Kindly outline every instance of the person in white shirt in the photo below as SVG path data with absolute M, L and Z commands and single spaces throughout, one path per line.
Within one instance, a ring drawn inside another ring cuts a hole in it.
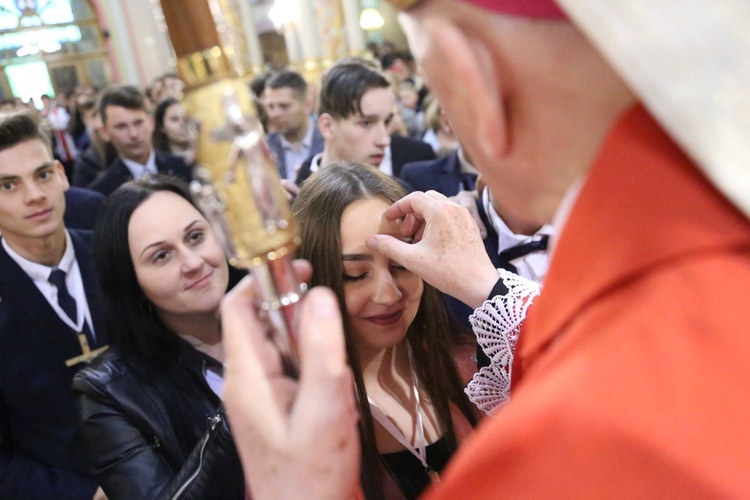
M 89 500 L 106 498 L 89 472 L 89 464 L 83 450 L 71 385 L 75 371 L 106 344 L 107 333 L 103 325 L 103 309 L 98 300 L 99 291 L 91 257 L 92 237 L 89 231 L 66 230 L 63 219 L 66 206 L 64 194 L 69 185 L 61 164 L 53 159 L 49 138 L 39 127 L 38 119 L 27 111 L 0 117 L 0 310 L 0 498 L 57 498 Z
M 394 115 L 395 98 L 390 89 L 389 83 L 382 72 L 357 60 L 344 59 L 329 69 L 323 76 L 321 86 L 318 125 L 324 139 L 324 148 L 322 152 L 309 158 L 302 166 L 297 174 L 295 181 L 298 186 L 313 173 L 319 169 L 337 160 L 343 160 L 367 164 L 378 168 L 384 160 L 387 150 L 391 143 L 388 127 Z
M 122 184 L 130 180 L 136 180 L 146 176 L 161 174 L 176 177 L 188 182 L 192 179 L 192 171 L 183 158 L 164 152 L 154 150 L 152 143 L 152 136 L 154 129 L 154 120 L 148 109 L 144 94 L 137 87 L 125 85 L 112 85 L 102 91 L 99 98 L 98 105 L 103 127 L 102 132 L 103 138 L 114 146 L 118 157 L 104 172 L 87 187 L 108 196 Z
M 281 178 L 293 181 L 300 166 L 309 157 L 323 151 L 323 139 L 315 121 L 312 117 L 313 103 L 308 91 L 308 86 L 301 74 L 291 71 L 284 71 L 270 78 L 263 93 L 263 105 L 273 132 L 266 137 L 270 148 L 275 153 Z

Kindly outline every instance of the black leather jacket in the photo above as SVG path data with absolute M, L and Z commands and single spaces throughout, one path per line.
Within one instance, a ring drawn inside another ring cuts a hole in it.
M 78 372 L 74 378 L 73 387 L 82 417 L 85 443 L 89 451 L 94 475 L 110 500 L 127 499 L 244 499 L 245 494 L 242 468 L 219 400 L 202 377 L 207 363 L 216 361 L 188 346 L 179 354 L 179 361 L 202 376 L 195 379 L 204 382 L 205 387 L 200 387 L 201 397 L 193 403 L 205 417 L 201 422 L 193 422 L 198 434 L 204 432 L 189 454 L 182 451 L 174 427 L 165 408 L 163 398 L 152 386 L 140 383 L 126 361 L 112 348 L 99 357 L 94 363 Z

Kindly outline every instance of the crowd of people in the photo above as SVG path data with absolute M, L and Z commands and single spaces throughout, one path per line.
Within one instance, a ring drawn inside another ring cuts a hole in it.
M 19 220 L 0 223 L 7 285 L 22 281 L 27 294 L 6 298 L 0 311 L 0 324 L 17 350 L 40 360 L 32 378 L 10 363 L 2 383 L 3 404 L 1 493 L 10 497 L 129 498 L 192 497 L 243 498 L 246 485 L 221 402 L 224 356 L 218 309 L 223 296 L 245 273 L 229 265 L 216 236 L 187 189 L 199 156 L 195 145 L 200 126 L 186 112 L 179 78 L 166 74 L 145 90 L 129 85 L 77 88 L 68 102 L 43 98 L 43 109 L 6 110 L 0 119 L 0 174 Z M 300 223 L 303 243 L 297 254 L 315 266 L 309 282 L 334 288 L 347 312 L 347 343 L 362 419 L 363 487 L 369 498 L 415 498 L 440 474 L 462 439 L 471 433 L 481 414 L 462 390 L 477 371 L 474 341 L 465 311 L 452 312 L 442 295 L 415 275 L 365 249 L 367 235 L 381 231 L 378 221 L 383 210 L 415 188 L 408 180 L 413 167 L 445 174 L 431 144 L 399 133 L 402 101 L 419 98 L 403 91 L 410 74 L 401 55 L 392 64 L 397 79 L 372 60 L 346 57 L 327 70 L 319 83 L 310 84 L 298 73 L 287 70 L 268 75 L 256 98 L 266 119 L 266 138 Z M 463 159 L 469 170 L 456 166 L 441 182 L 448 194 L 475 192 L 476 171 Z M 39 346 L 26 332 L 39 329 L 60 337 L 66 348 L 34 351 Z M 42 325 L 25 321 L 32 308 L 47 311 Z M 432 172 L 416 176 L 417 180 L 431 183 Z M 13 382 L 23 397 L 11 400 Z M 323 220 L 330 230 L 321 238 L 320 225 Z M 36 414 L 43 401 L 49 411 Z M 450 128 L 443 115 L 441 131 Z M 386 234 L 397 235 L 396 224 Z
M 612 0 L 607 14 L 579 0 L 406 0 L 398 3 L 414 57 L 385 45 L 375 58 L 343 58 L 312 83 L 291 69 L 264 74 L 249 83 L 268 145 L 301 232 L 295 271 L 311 288 L 298 310 L 299 379 L 289 378 L 268 334 L 267 316 L 259 309 L 253 275 L 230 264 L 215 230 L 187 187 L 202 156 L 196 147 L 201 125 L 188 116 L 178 75 L 164 74 L 145 89 L 130 85 L 80 86 L 65 99 L 42 96 L 40 111 L 14 100 L 0 110 L 0 462 L 0 497 L 81 499 L 180 498 L 333 498 L 658 497 L 740 498 L 746 495 L 750 409 L 740 394 L 748 378 L 745 291 L 750 282 L 750 193 L 746 176 L 726 160 L 726 150 L 743 159 L 745 144 L 691 141 L 698 118 L 716 119 L 731 140 L 729 123 L 744 124 L 743 106 L 727 106 L 706 80 L 679 80 L 662 72 L 664 47 L 644 29 L 644 19 L 703 29 L 697 36 L 750 52 L 743 34 L 705 15 L 705 0 L 691 0 L 689 6 L 654 0 L 660 9 Z M 632 49 L 600 35 L 599 27 L 628 30 L 643 66 L 622 64 Z M 688 76 L 716 59 L 694 51 L 682 58 Z M 723 64 L 711 75 L 725 85 L 736 84 L 738 72 Z M 690 90 L 665 98 L 679 84 Z

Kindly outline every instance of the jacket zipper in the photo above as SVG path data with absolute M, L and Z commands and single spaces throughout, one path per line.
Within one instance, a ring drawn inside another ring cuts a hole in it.
M 171 500 L 176 500 L 182 495 L 189 485 L 193 482 L 200 472 L 202 468 L 205 449 L 211 435 L 210 432 L 203 440 L 199 454 L 199 462 L 197 468 L 175 493 L 171 498 Z M 221 422 L 221 416 L 218 414 L 209 418 L 211 432 L 215 430 L 216 426 Z

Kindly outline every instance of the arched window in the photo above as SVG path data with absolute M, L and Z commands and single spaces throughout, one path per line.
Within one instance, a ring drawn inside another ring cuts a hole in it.
M 105 49 L 97 20 L 89 0 L 0 0 L 0 64 L 4 68 L 0 77 L 0 97 L 7 98 L 13 96 L 25 99 L 33 98 L 39 106 L 39 99 L 42 94 L 53 95 L 70 92 L 78 85 L 106 86 L 111 77 Z

